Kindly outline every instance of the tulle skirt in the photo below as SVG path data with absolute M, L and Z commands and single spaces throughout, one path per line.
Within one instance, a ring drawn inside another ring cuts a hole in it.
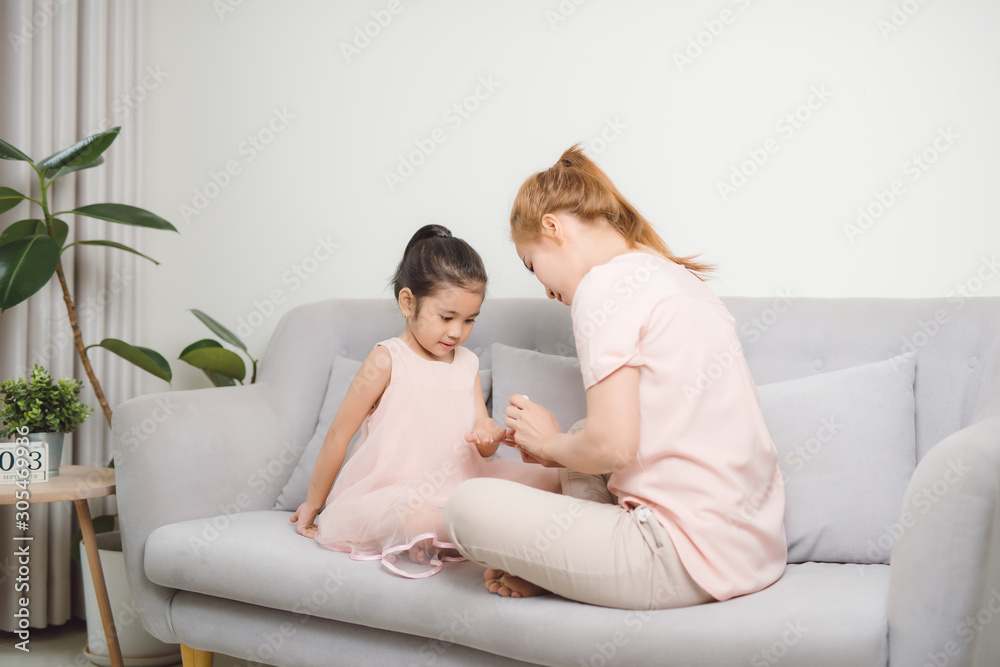
M 318 520 L 319 530 L 316 540 L 328 549 L 346 552 L 355 560 L 376 560 L 392 572 L 408 578 L 424 578 L 440 572 L 444 563 L 466 560 L 449 539 L 443 523 L 443 512 L 449 494 L 463 480 L 476 477 L 497 477 L 519 482 L 553 492 L 559 492 L 559 480 L 557 471 L 508 459 L 480 460 L 473 465 L 441 466 L 436 474 L 426 475 L 421 479 L 398 479 L 388 483 L 374 481 L 373 476 L 345 488 L 334 488 L 327 506 Z

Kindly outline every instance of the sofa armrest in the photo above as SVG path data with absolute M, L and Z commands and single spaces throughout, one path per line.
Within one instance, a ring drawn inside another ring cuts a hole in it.
M 163 641 L 177 642 L 169 620 L 169 603 L 175 591 L 153 584 L 144 573 L 145 542 L 150 533 L 161 526 L 185 520 L 236 514 L 245 510 L 270 509 L 281 488 L 290 475 L 305 444 L 303 433 L 313 431 L 315 420 L 304 429 L 302 409 L 286 405 L 273 385 L 266 382 L 243 387 L 202 389 L 146 395 L 126 401 L 115 408 L 113 421 L 118 505 L 124 555 L 129 581 L 148 630 Z M 205 535 L 207 543 L 218 535 Z
M 898 525 L 892 528 L 897 539 L 892 553 L 888 608 L 890 665 L 989 666 L 1000 664 L 1000 415 L 981 420 L 943 440 L 930 451 L 918 465 L 908 487 Z

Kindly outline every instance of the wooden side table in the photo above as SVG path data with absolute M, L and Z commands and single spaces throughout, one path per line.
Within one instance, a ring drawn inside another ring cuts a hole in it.
M 104 577 L 87 499 L 113 495 L 115 491 L 115 471 L 110 468 L 71 465 L 60 467 L 60 474 L 43 482 L 31 482 L 28 487 L 31 504 L 65 501 L 73 501 L 77 511 L 95 590 L 112 666 L 124 667 Z M 15 493 L 18 489 L 13 483 L 0 485 L 0 505 L 14 505 L 17 501 Z

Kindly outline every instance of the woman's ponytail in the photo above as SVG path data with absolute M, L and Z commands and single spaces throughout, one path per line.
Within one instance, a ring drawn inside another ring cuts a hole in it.
M 555 165 L 528 178 L 519 190 L 511 211 L 511 236 L 516 241 L 532 241 L 540 234 L 542 216 L 549 213 L 568 212 L 589 223 L 604 218 L 624 237 L 630 247 L 646 246 L 690 270 L 703 281 L 714 266 L 695 261 L 696 256 L 680 257 L 674 255 L 652 226 L 620 193 L 609 178 L 583 151 L 578 143 L 564 152 Z

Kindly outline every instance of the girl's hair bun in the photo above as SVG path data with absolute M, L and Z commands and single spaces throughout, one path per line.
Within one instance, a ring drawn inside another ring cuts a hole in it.
M 423 241 L 428 239 L 437 237 L 448 238 L 452 237 L 451 231 L 447 228 L 441 225 L 434 224 L 430 224 L 422 227 L 415 232 L 408 243 L 404 251 L 404 258 L 410 253 L 414 246 Z

